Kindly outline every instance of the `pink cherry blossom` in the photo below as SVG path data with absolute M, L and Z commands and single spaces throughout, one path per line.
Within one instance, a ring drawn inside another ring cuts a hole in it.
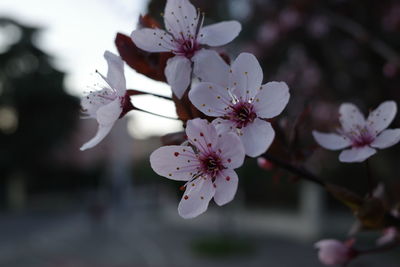
M 254 55 L 247 53 L 240 54 L 230 67 L 213 51 L 208 51 L 197 55 L 199 64 L 195 70 L 195 72 L 202 82 L 196 85 L 189 93 L 189 97 L 192 103 L 201 111 L 208 116 L 219 117 L 213 121 L 219 131 L 226 132 L 232 131 L 238 134 L 245 148 L 246 154 L 252 157 L 258 156 L 266 151 L 269 147 L 274 139 L 275 133 L 270 123 L 266 120 L 274 117 L 280 114 L 288 103 L 290 95 L 288 86 L 283 82 L 270 82 L 262 85 L 263 75 L 261 67 Z
M 317 131 L 313 131 L 313 135 L 318 144 L 327 149 L 336 150 L 352 147 L 341 152 L 338 159 L 342 162 L 362 162 L 377 152 L 375 148 L 382 149 L 392 146 L 400 141 L 400 129 L 386 129 L 395 117 L 397 110 L 397 104 L 393 101 L 387 101 L 382 103 L 379 107 L 371 112 L 366 120 L 363 115 L 355 105 L 348 103 L 342 104 L 339 109 L 341 128 L 337 130 L 337 133 L 322 133 Z
M 84 113 L 84 118 L 95 118 L 99 124 L 97 134 L 80 148 L 82 151 L 93 147 L 103 140 L 105 136 L 109 133 L 116 120 L 122 117 L 133 108 L 129 96 L 126 92 L 126 83 L 124 75 L 124 67 L 122 59 L 111 52 L 107 51 L 103 53 L 108 65 L 107 78 L 100 74 L 108 86 L 106 86 L 100 90 L 96 91 L 92 91 L 86 96 L 82 98 L 81 103 L 82 109 Z
M 382 236 L 378 239 L 376 243 L 381 246 L 384 245 L 388 244 L 396 240 L 397 239 L 399 239 L 399 233 L 396 227 L 388 227 L 383 230 L 383 232 Z
M 233 169 L 240 167 L 243 163 L 245 154 L 244 149 L 240 142 L 239 138 L 233 134 L 219 135 L 213 125 L 205 120 L 199 119 L 195 119 L 187 122 L 186 132 L 188 144 L 180 146 L 165 146 L 158 149 L 151 154 L 150 159 L 151 166 L 156 173 L 169 179 L 180 181 L 186 181 L 185 185 L 186 189 L 178 207 L 179 214 L 184 218 L 194 218 L 207 210 L 209 202 L 213 197 L 216 203 L 221 206 L 231 201 L 236 193 L 238 184 L 238 177 L 236 173 Z
M 172 90 L 177 97 L 181 98 L 191 81 L 192 67 L 192 62 L 196 65 L 195 55 L 201 50 L 202 45 L 213 46 L 222 46 L 232 41 L 238 35 L 241 30 L 241 24 L 236 21 L 227 21 L 218 23 L 203 27 L 204 18 L 188 0 L 167 0 L 164 15 L 164 23 L 167 30 L 143 28 L 133 31 L 131 35 L 133 42 L 140 48 L 149 52 L 172 52 L 176 56 L 168 60 L 165 73 L 168 82 L 171 86 Z
M 326 239 L 318 242 L 313 246 L 319 250 L 318 255 L 320 262 L 328 266 L 339 265 L 343 265 L 347 263 L 357 255 L 356 251 L 352 248 L 355 240 L 350 240 L 344 243 L 337 240 L 331 239 Z

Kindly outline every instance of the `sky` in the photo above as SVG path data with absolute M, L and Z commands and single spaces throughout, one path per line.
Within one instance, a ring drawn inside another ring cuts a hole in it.
M 105 50 L 117 53 L 114 43 L 116 33 L 120 32 L 129 35 L 136 26 L 139 15 L 145 13 L 147 0 L 0 0 L 0 17 L 8 17 L 28 25 L 44 28 L 36 43 L 46 52 L 54 57 L 54 63 L 57 68 L 67 73 L 65 84 L 69 93 L 80 97 L 86 92 L 93 89 L 93 85 L 101 80 L 95 72 L 96 69 L 105 74 L 107 70 L 107 66 L 103 56 Z M 137 138 L 145 138 L 152 135 L 160 135 L 179 130 L 181 126 L 180 122 L 149 115 L 134 111 L 129 114 L 128 132 Z M 128 88 L 132 88 L 170 96 L 169 85 L 153 81 L 125 66 L 125 71 Z M 143 109 L 169 116 L 175 117 L 174 106 L 167 101 L 158 100 L 151 97 L 141 97 L 133 102 Z

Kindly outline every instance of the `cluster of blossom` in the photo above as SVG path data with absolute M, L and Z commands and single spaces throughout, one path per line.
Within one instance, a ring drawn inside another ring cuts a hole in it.
M 184 186 L 185 191 L 178 207 L 179 215 L 185 218 L 194 218 L 207 210 L 211 198 L 220 206 L 230 202 L 235 196 L 238 185 L 238 177 L 234 169 L 238 168 L 243 164 L 245 156 L 258 157 L 267 151 L 274 139 L 275 133 L 269 120 L 279 115 L 285 108 L 290 98 L 289 89 L 285 82 L 270 82 L 263 84 L 263 72 L 259 63 L 254 55 L 242 52 L 230 65 L 215 51 L 207 48 L 227 44 L 237 37 L 241 30 L 241 24 L 236 21 L 227 21 L 203 27 L 204 16 L 187 0 L 167 0 L 164 15 L 165 30 L 157 28 L 141 28 L 132 32 L 131 37 L 136 46 L 145 51 L 155 53 L 168 52 L 174 55 L 168 59 L 164 73 L 174 95 L 179 99 L 187 95 L 192 104 L 207 117 L 212 118 L 208 120 L 198 118 L 186 121 L 186 140 L 182 145 L 164 146 L 151 153 L 150 160 L 151 166 L 156 173 L 169 179 L 186 182 Z M 395 117 L 397 107 L 395 101 L 386 101 L 368 115 L 367 120 L 354 105 L 346 103 L 341 105 L 339 110 L 341 127 L 336 133 L 311 132 L 315 139 L 322 147 L 332 150 L 350 148 L 341 152 L 339 158 L 340 162 L 362 162 L 380 150 L 400 142 L 400 129 L 386 129 Z M 108 64 L 107 76 L 100 75 L 108 86 L 91 93 L 82 99 L 82 107 L 87 117 L 97 119 L 99 126 L 96 136 L 81 147 L 82 151 L 96 145 L 108 134 L 116 120 L 122 117 L 133 108 L 126 86 L 123 68 L 124 64 L 120 57 L 106 51 L 104 56 Z M 343 264 L 354 258 L 357 253 L 352 247 L 353 242 L 342 243 L 335 240 L 324 240 L 316 243 L 321 261 L 328 265 Z M 397 231 L 388 228 L 381 244 L 397 235 Z M 198 82 L 192 83 L 193 77 Z

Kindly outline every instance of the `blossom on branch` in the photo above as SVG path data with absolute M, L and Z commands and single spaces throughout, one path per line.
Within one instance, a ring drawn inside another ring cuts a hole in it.
M 371 112 L 366 120 L 363 115 L 355 105 L 349 103 L 345 103 L 340 106 L 339 113 L 339 119 L 341 124 L 341 128 L 337 130 L 337 133 L 322 133 L 318 131 L 313 131 L 312 133 L 317 143 L 326 149 L 337 150 L 352 147 L 341 152 L 339 156 L 339 161 L 344 162 L 362 162 L 377 152 L 375 148 L 382 149 L 387 148 L 394 145 L 400 141 L 400 129 L 386 129 L 395 117 L 397 110 L 397 104 L 393 101 L 386 101 L 379 105 L 379 107 Z
M 241 30 L 241 24 L 236 21 L 227 21 L 218 23 L 203 27 L 204 16 L 187 0 L 167 0 L 164 15 L 164 22 L 166 31 L 156 28 L 147 28 L 134 30 L 131 35 L 132 41 L 141 49 L 150 52 L 171 52 L 176 55 L 169 59 L 165 69 L 165 73 L 167 80 L 176 96 L 180 99 L 191 82 L 192 68 L 192 62 L 196 65 L 195 55 L 200 51 L 203 45 L 210 46 L 222 46 L 232 41 L 238 35 Z
M 187 121 L 186 136 L 187 134 L 188 145 L 176 146 L 165 146 L 158 149 L 153 152 L 150 157 L 151 166 L 156 173 L 169 179 L 180 181 L 186 181 L 184 194 L 178 208 L 179 215 L 185 218 L 194 218 L 207 210 L 209 202 L 213 197 L 216 203 L 221 206 L 231 201 L 236 193 L 238 184 L 238 177 L 234 169 L 239 167 L 243 164 L 245 153 L 239 139 L 236 135 L 232 134 L 219 135 L 213 125 L 205 120 L 199 119 L 195 119 Z
M 124 67 L 123 62 L 120 57 L 108 51 L 103 53 L 108 65 L 108 72 L 106 77 L 101 74 L 100 75 L 108 85 L 97 91 L 92 91 L 86 96 L 82 98 L 81 103 L 82 109 L 84 113 L 84 118 L 95 118 L 99 124 L 97 134 L 80 148 L 82 151 L 93 147 L 103 140 L 105 136 L 109 133 L 116 120 L 124 116 L 128 112 L 133 109 L 129 96 L 126 92 L 126 83 L 124 73 Z
M 328 266 L 339 265 L 343 265 L 347 263 L 355 257 L 357 253 L 353 248 L 354 243 L 354 239 L 345 242 L 341 242 L 337 240 L 331 239 L 326 239 L 318 242 L 314 245 L 317 250 L 318 248 L 318 255 L 320 262 Z
M 219 131 L 226 132 L 234 132 L 239 136 L 244 146 L 246 154 L 252 157 L 258 156 L 266 151 L 269 147 L 274 139 L 275 133 L 270 123 L 266 120 L 274 117 L 280 114 L 286 106 L 290 98 L 289 89 L 285 82 L 270 82 L 262 85 L 263 75 L 262 69 L 254 55 L 247 53 L 240 54 L 230 67 L 213 51 L 209 51 L 198 56 L 199 68 L 194 69 L 202 82 L 196 85 L 189 93 L 189 98 L 196 107 L 206 115 L 218 118 L 213 121 Z

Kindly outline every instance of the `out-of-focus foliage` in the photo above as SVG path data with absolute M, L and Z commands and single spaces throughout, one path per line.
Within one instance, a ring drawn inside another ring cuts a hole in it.
M 35 43 L 39 29 L 22 25 L 10 19 L 0 19 L 0 32 L 1 36 L 0 45 L 1 49 L 0 58 L 0 177 L 4 178 L 11 173 L 18 171 L 28 172 L 39 169 L 50 157 L 50 150 L 60 145 L 63 140 L 73 131 L 78 118 L 79 106 L 78 100 L 65 92 L 63 82 L 64 74 L 53 67 L 52 58 L 40 49 Z

